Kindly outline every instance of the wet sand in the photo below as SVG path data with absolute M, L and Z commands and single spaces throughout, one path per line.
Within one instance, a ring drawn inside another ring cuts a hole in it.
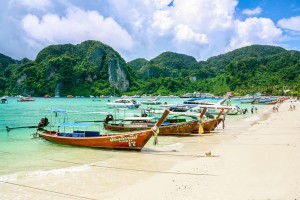
M 118 199 L 122 200 L 159 199 L 263 199 L 300 199 L 300 110 L 288 111 L 289 102 L 281 104 L 278 113 L 273 113 L 271 106 L 254 115 L 249 114 L 246 118 L 233 123 L 227 123 L 224 130 L 219 127 L 214 133 L 187 137 L 159 137 L 159 146 L 152 146 L 152 138 L 141 152 L 113 151 L 104 151 L 109 157 L 100 161 L 96 156 L 90 155 L 90 163 L 84 165 L 79 158 L 70 158 L 70 160 L 61 161 L 61 169 L 41 171 L 10 177 L 6 180 L 0 180 L 0 199 Z M 94 150 L 100 153 L 104 150 Z M 69 167 L 64 167 L 67 163 Z

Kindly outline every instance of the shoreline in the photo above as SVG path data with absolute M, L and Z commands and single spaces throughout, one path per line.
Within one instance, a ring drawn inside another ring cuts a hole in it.
M 278 113 L 272 113 L 272 106 L 267 107 L 260 113 L 256 115 L 259 119 L 247 125 L 241 124 L 242 130 L 236 130 L 230 133 L 225 129 L 221 135 L 227 134 L 224 143 L 217 144 L 213 147 L 211 152 L 213 157 L 201 157 L 182 163 L 175 164 L 169 171 L 184 172 L 193 172 L 193 174 L 172 176 L 161 174 L 156 175 L 146 180 L 127 187 L 115 194 L 109 199 L 139 199 L 139 196 L 144 195 L 142 199 L 251 199 L 300 199 L 300 174 L 297 169 L 300 167 L 300 159 L 298 155 L 300 148 L 300 134 L 294 133 L 293 138 L 284 138 L 289 137 L 288 132 L 296 132 L 300 120 L 290 115 L 295 115 L 299 117 L 299 110 L 288 111 L 288 103 L 287 101 L 280 106 Z M 274 133 L 273 126 L 284 119 L 285 124 L 294 121 L 288 130 L 284 129 L 279 133 Z M 138 193 L 131 194 L 127 191 L 138 191 Z M 220 136 L 220 133 L 212 133 L 216 136 Z M 289 143 L 294 143 L 291 150 L 290 145 Z M 249 117 L 243 120 L 246 122 L 250 117 Z M 150 188 L 148 192 L 146 188 Z
M 116 158 L 112 156 L 108 159 L 102 160 L 96 159 L 89 164 L 81 164 L 73 160 L 73 167 L 49 171 L 42 171 L 30 177 L 26 176 L 17 178 L 8 182 L 12 184 L 0 182 L 0 199 L 121 199 L 210 199 L 295 199 L 300 198 L 300 189 L 296 184 L 300 185 L 300 174 L 297 170 L 300 166 L 300 160 L 295 153 L 299 150 L 300 134 L 293 133 L 300 130 L 296 124 L 300 122 L 294 116 L 299 117 L 299 110 L 289 111 L 287 101 L 280 106 L 278 113 L 272 113 L 272 106 L 267 107 L 256 114 L 250 114 L 238 122 L 228 123 L 224 130 L 218 128 L 215 132 L 198 136 L 184 137 L 159 137 L 159 145 L 154 147 L 151 139 L 141 153 L 131 152 L 123 152 L 111 151 L 111 155 L 120 155 Z M 278 122 L 283 123 L 285 132 L 277 133 Z M 293 132 L 292 138 L 288 138 L 286 131 Z M 292 123 L 293 126 L 286 127 L 286 123 Z M 212 156 L 206 156 L 206 152 L 211 152 Z M 285 161 L 295 161 L 295 163 L 285 162 Z M 280 155 L 278 162 L 276 155 Z M 287 165 L 278 164 L 279 161 Z M 283 175 L 287 175 L 285 180 Z M 273 193 L 272 188 L 276 188 Z

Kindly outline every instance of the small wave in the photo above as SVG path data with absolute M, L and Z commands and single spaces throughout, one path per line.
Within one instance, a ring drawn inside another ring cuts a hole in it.
M 13 175 L 6 175 L 0 176 L 0 182 L 12 182 L 17 180 L 17 175 L 15 174 L 11 174 Z
M 44 177 L 48 175 L 60 175 L 68 173 L 74 173 L 83 171 L 88 170 L 92 167 L 89 165 L 83 165 L 81 166 L 73 167 L 57 169 L 49 170 L 45 170 L 47 171 L 42 170 L 34 171 L 32 174 L 32 176 Z M 31 174 L 26 175 L 29 176 L 31 176 Z
M 69 173 L 75 173 L 84 171 L 90 169 L 92 164 L 88 164 L 90 165 L 85 165 L 74 167 L 63 168 L 59 169 L 47 170 L 41 170 L 30 172 L 23 174 L 24 173 L 17 174 L 13 174 L 0 176 L 0 182 L 14 182 L 18 180 L 18 178 L 22 178 L 23 180 L 24 176 L 26 179 L 37 179 L 44 178 L 50 175 L 63 175 Z

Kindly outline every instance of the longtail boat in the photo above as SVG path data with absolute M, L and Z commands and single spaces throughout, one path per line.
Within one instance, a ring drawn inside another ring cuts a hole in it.
M 223 114 L 224 109 L 221 109 L 218 115 L 215 119 L 205 120 L 207 121 L 202 121 L 202 117 L 206 111 L 205 107 L 204 110 L 201 112 L 200 117 L 200 123 L 202 123 L 203 127 L 204 133 L 209 133 L 214 130 L 215 130 L 215 129 L 218 125 L 219 123 L 223 121 L 222 117 L 221 119 L 222 112 Z M 198 133 L 199 131 L 199 124 L 198 124 L 193 131 L 193 133 Z M 229 108 L 226 113 L 226 115 L 229 111 Z
M 141 150 L 148 141 L 152 136 L 152 135 L 156 136 L 159 128 L 169 113 L 170 111 L 166 108 L 162 116 L 156 124 L 151 128 L 147 130 L 131 132 L 128 132 L 120 134 L 107 134 L 103 135 L 99 132 L 91 131 L 75 131 L 68 133 L 61 132 L 57 131 L 41 129 L 36 132 L 39 136 L 49 141 L 58 143 L 62 144 L 79 146 L 92 147 L 114 149 L 139 150 Z
M 116 123 L 105 122 L 104 125 L 104 129 L 107 130 L 122 132 L 131 131 L 143 130 L 148 129 L 154 125 L 154 124 L 155 123 L 150 121 L 154 119 L 154 117 L 130 117 L 124 119 L 118 123 L 114 122 Z M 160 127 L 158 135 L 162 136 L 165 135 L 172 136 L 170 135 L 182 136 L 186 136 L 190 135 L 193 130 L 194 130 L 198 123 L 198 120 L 185 121 L 180 119 L 176 119 L 172 119 L 166 120 Z M 130 123 L 125 123 L 128 122 Z

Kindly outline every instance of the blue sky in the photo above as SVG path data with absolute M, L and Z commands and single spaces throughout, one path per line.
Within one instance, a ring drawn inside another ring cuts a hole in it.
M 49 45 L 56 44 L 78 44 L 86 40 L 97 40 L 109 45 L 119 52 L 126 61 L 142 57 L 149 60 L 166 51 L 181 53 L 193 56 L 199 61 L 245 46 L 253 44 L 263 44 L 281 46 L 287 49 L 300 50 L 300 0 L 253 0 L 249 1 L 225 0 L 96 0 L 89 1 L 77 0 L 2 0 L 0 4 L 0 53 L 7 55 L 15 59 L 21 59 L 25 57 L 34 60 L 38 52 Z

